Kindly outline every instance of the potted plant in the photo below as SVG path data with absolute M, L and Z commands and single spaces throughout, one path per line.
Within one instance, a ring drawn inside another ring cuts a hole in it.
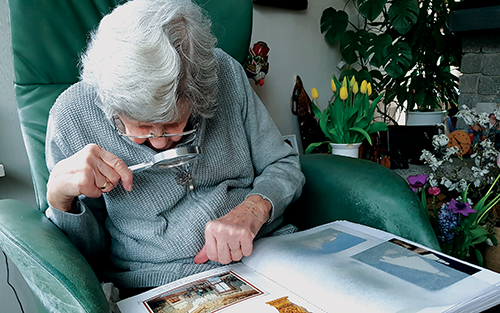
M 316 148 L 324 144 L 330 144 L 329 150 L 339 145 L 343 146 L 343 149 L 354 150 L 351 155 L 346 151 L 339 154 L 357 157 L 359 145 L 365 139 L 372 145 L 370 134 L 381 131 L 387 130 L 387 124 L 383 122 L 373 122 L 376 106 L 384 94 L 379 95 L 371 102 L 372 89 L 371 84 L 364 79 L 359 87 L 359 85 L 354 76 L 348 81 L 345 75 L 341 84 L 334 75 L 331 84 L 333 95 L 326 108 L 322 112 L 316 103 L 316 101 L 319 97 L 317 89 L 313 88 L 311 94 L 313 98 L 312 108 L 314 113 L 319 120 L 320 127 L 327 139 L 326 141 L 313 143 L 308 146 L 305 152 L 306 154 L 310 153 Z
M 423 149 L 420 159 L 429 166 L 422 175 L 408 176 L 408 181 L 413 190 L 421 193 L 423 207 L 429 215 L 431 224 L 434 228 L 443 252 L 462 259 L 466 259 L 477 264 L 500 272 L 500 267 L 493 267 L 489 252 L 497 251 L 497 240 L 500 234 L 498 210 L 500 198 L 500 186 L 497 182 L 500 178 L 500 153 L 495 147 L 497 130 L 490 125 L 489 114 L 485 112 L 480 113 L 473 109 L 463 107 L 457 115 L 470 125 L 471 132 L 462 137 L 452 135 L 463 131 L 455 131 L 448 136 L 444 132 L 444 127 L 438 127 L 440 133 L 432 138 L 432 151 Z M 480 130 L 474 131 L 475 126 L 479 126 Z
M 439 1 L 431 0 L 347 0 L 346 7 L 350 1 L 359 13 L 354 19 L 357 23 L 351 23 L 345 10 L 337 10 L 331 7 L 324 10 L 321 19 L 321 31 L 329 43 L 340 43 L 340 52 L 348 67 L 344 72 L 349 75 L 354 75 L 358 81 L 366 80 L 372 83 L 375 93 L 385 91 L 384 105 L 380 113 L 397 125 L 395 119 L 387 115 L 387 106 L 392 102 L 396 102 L 399 108 L 407 112 L 415 111 L 419 112 L 442 111 L 457 104 L 458 96 L 458 77 L 452 73 L 451 67 L 459 67 L 461 60 L 461 52 L 460 39 L 450 32 L 448 21 L 451 11 L 459 2 L 444 0 Z

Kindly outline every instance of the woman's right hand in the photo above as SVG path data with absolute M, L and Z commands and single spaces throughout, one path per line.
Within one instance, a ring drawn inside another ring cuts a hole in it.
M 74 198 L 82 194 L 88 197 L 95 198 L 101 197 L 102 193 L 111 191 L 121 181 L 125 190 L 131 191 L 133 184 L 133 176 L 131 172 L 123 161 L 111 153 L 94 144 L 89 144 L 72 156 L 57 163 L 54 167 L 50 174 L 47 186 L 47 198 L 52 207 L 65 212 L 71 212 L 72 204 Z

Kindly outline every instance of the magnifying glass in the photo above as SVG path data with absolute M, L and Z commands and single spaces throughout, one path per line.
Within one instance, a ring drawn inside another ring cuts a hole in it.
M 128 168 L 133 172 L 139 172 L 153 167 L 168 168 L 175 167 L 189 163 L 193 161 L 201 152 L 200 147 L 196 146 L 185 146 L 167 150 L 154 155 L 150 161 L 131 166 Z

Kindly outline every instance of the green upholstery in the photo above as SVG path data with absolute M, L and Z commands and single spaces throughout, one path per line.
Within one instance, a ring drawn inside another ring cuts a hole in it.
M 117 0 L 56 0 L 46 1 L 24 0 L 9 0 L 11 19 L 15 74 L 15 85 L 21 125 L 30 164 L 37 201 L 37 210 L 15 200 L 0 200 L 0 247 L 16 265 L 34 293 L 39 312 L 109 312 L 108 307 L 96 276 L 84 258 L 61 231 L 46 219 L 43 213 L 47 207 L 45 194 L 48 172 L 45 165 L 44 148 L 46 126 L 48 113 L 57 96 L 71 84 L 77 81 L 77 57 L 84 47 L 88 33 L 110 9 L 115 6 Z M 439 248 L 425 214 L 421 211 L 418 198 L 409 188 L 405 181 L 390 171 L 372 162 L 329 155 L 309 155 L 300 158 L 307 181 L 302 197 L 287 210 L 286 218 L 304 229 L 337 219 L 345 219 L 383 229 L 432 247 Z M 248 52 L 252 23 L 252 0 L 197 0 L 212 16 L 214 31 L 221 47 L 242 63 Z
M 17 201 L 11 200 L 0 200 L 0 244 L 3 250 L 16 265 L 19 269 L 35 296 L 43 306 L 39 308 L 39 312 L 108 312 L 108 305 L 95 274 L 84 258 L 64 234 L 47 219 L 43 213 Z
M 411 189 L 403 178 L 386 168 L 370 161 L 330 155 L 318 154 L 301 157 L 302 170 L 306 177 L 306 182 L 301 197 L 287 209 L 286 214 L 287 220 L 301 229 L 306 229 L 337 220 L 346 220 L 378 228 L 425 245 L 435 249 L 440 250 L 438 243 L 419 198 Z

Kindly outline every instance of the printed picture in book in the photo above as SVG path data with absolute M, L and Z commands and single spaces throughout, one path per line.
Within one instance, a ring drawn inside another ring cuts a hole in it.
M 186 312 L 195 313 L 202 313 L 215 312 L 219 310 L 256 296 L 264 294 L 265 293 L 231 271 L 228 271 L 221 274 L 201 279 L 163 293 L 150 299 L 143 301 L 143 305 L 152 313 L 182 313 Z

